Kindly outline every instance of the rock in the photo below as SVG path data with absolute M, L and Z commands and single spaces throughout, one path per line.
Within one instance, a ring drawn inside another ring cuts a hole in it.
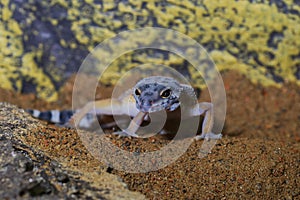
M 57 154 L 56 150 L 50 151 L 48 147 L 43 139 L 47 138 L 51 140 L 51 144 L 59 143 L 58 137 L 54 137 L 58 128 L 49 128 L 45 125 L 32 118 L 22 110 L 14 106 L 7 103 L 0 103 L 0 186 L 0 199 L 29 199 L 33 198 L 52 199 L 144 199 L 143 195 L 136 192 L 129 191 L 126 184 L 122 182 L 118 177 L 101 170 L 101 166 L 90 165 L 89 162 L 102 165 L 93 160 L 86 160 L 87 157 L 82 156 L 82 162 L 75 165 L 67 159 L 69 155 L 64 155 L 65 151 L 58 150 L 62 154 Z M 45 130 L 54 132 L 50 137 L 49 132 L 45 132 Z M 77 137 L 74 131 L 72 137 Z M 81 167 L 82 163 L 88 167 Z M 54 145 L 58 148 L 62 145 Z M 81 142 L 79 140 L 76 144 Z

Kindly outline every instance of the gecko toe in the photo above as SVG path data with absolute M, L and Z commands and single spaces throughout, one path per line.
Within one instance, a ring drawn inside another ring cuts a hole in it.
M 113 132 L 113 134 L 121 137 L 139 137 L 139 136 L 133 133 L 128 133 L 124 131 L 116 131 L 118 132 Z
M 196 141 L 202 139 L 208 140 L 213 139 L 220 139 L 222 138 L 222 134 L 220 133 L 221 134 L 207 133 L 205 134 L 203 134 L 195 136 L 194 138 Z

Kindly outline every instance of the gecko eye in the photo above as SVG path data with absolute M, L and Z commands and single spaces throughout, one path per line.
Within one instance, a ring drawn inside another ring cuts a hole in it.
M 139 89 L 135 89 L 134 93 L 135 93 L 136 96 L 140 96 L 141 95 L 141 91 Z
M 160 94 L 161 97 L 164 98 L 168 98 L 171 94 L 171 89 L 165 89 L 167 90 L 163 90 Z

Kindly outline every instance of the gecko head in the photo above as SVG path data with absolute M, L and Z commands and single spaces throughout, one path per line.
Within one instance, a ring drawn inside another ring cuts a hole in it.
M 152 77 L 145 78 L 139 81 L 135 86 L 133 90 L 133 95 L 135 99 L 137 109 L 143 112 L 155 112 L 163 110 L 172 111 L 178 108 L 180 104 L 179 99 L 182 89 L 179 83 L 175 79 L 167 77 L 155 76 L 150 76 Z

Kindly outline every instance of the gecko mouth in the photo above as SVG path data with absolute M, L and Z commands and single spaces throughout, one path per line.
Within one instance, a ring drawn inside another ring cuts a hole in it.
M 139 110 L 146 113 L 147 113 L 155 112 L 160 111 L 165 109 L 160 106 L 162 105 L 148 105 L 150 106 L 146 105 L 142 105 L 138 107 Z
M 136 104 L 137 109 L 143 112 L 147 112 L 148 113 L 162 111 L 160 110 L 172 111 L 176 110 L 180 105 L 180 102 L 178 101 L 173 101 L 172 104 L 159 103 L 155 103 L 151 105 L 149 104 Z

